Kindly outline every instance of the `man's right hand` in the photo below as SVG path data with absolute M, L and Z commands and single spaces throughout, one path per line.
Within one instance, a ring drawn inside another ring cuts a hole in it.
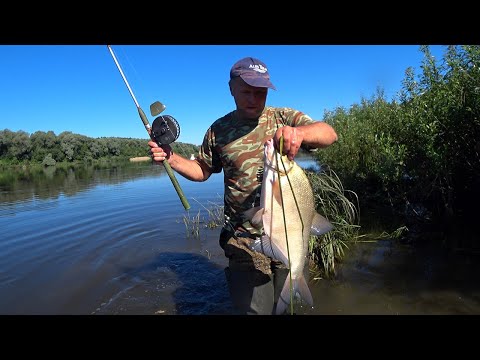
M 163 163 L 164 160 L 169 158 L 173 152 L 171 147 L 167 144 L 162 145 L 162 147 L 161 147 L 155 142 L 151 140 L 147 143 L 150 147 L 150 151 L 152 159 L 157 162 Z

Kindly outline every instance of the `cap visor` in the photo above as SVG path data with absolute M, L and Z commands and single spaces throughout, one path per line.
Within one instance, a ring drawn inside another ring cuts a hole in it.
M 272 82 L 267 79 L 259 77 L 257 77 L 253 78 L 242 75 L 240 77 L 249 85 L 255 87 L 259 87 L 270 88 L 274 90 L 276 90 L 276 88 L 273 84 Z

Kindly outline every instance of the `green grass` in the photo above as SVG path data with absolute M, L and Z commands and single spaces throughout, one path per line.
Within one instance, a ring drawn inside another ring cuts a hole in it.
M 316 208 L 319 213 L 327 218 L 334 226 L 333 230 L 320 236 L 311 236 L 309 245 L 310 265 L 310 270 L 313 274 L 314 279 L 325 277 L 333 277 L 336 273 L 336 263 L 344 258 L 349 243 L 357 241 L 359 238 L 360 221 L 359 204 L 357 195 L 352 191 L 344 189 L 343 184 L 335 172 L 327 167 L 323 166 L 321 172 L 305 171 L 311 183 L 314 193 Z
M 189 213 L 183 215 L 182 219 L 184 224 L 185 224 L 187 237 L 200 238 L 200 229 L 203 228 L 213 229 L 218 227 L 222 225 L 224 217 L 223 210 L 223 205 L 219 205 L 209 201 L 206 207 L 195 199 L 192 200 L 196 201 L 207 213 L 207 217 L 201 217 L 201 210 L 199 210 L 197 214 L 191 217 L 190 217 Z

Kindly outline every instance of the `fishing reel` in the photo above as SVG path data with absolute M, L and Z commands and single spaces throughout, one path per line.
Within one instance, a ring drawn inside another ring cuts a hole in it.
M 172 116 L 168 115 L 160 115 L 153 121 L 151 131 L 152 136 L 158 145 L 170 144 L 177 140 L 180 134 L 180 128 L 178 123 Z
M 178 123 L 172 116 L 168 115 L 163 115 L 157 116 L 158 115 L 166 109 L 165 105 L 158 101 L 156 101 L 150 105 L 150 112 L 152 116 L 156 116 L 158 117 L 153 121 L 151 129 L 151 136 L 158 145 L 169 144 L 173 143 L 179 137 L 180 133 L 180 128 Z

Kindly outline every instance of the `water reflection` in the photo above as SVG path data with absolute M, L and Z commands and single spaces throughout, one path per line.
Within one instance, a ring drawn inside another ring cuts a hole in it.
M 126 163 L 125 166 L 118 166 L 110 168 L 101 168 L 93 166 L 81 166 L 64 168 L 60 167 L 28 168 L 15 171 L 5 172 L 1 174 L 0 183 L 0 204 L 12 204 L 17 202 L 28 201 L 36 199 L 55 199 L 62 195 L 72 196 L 93 186 L 101 184 L 108 185 L 117 184 L 125 181 L 143 177 L 147 175 L 157 175 L 161 176 L 166 174 L 162 166 L 153 166 L 149 163 Z

